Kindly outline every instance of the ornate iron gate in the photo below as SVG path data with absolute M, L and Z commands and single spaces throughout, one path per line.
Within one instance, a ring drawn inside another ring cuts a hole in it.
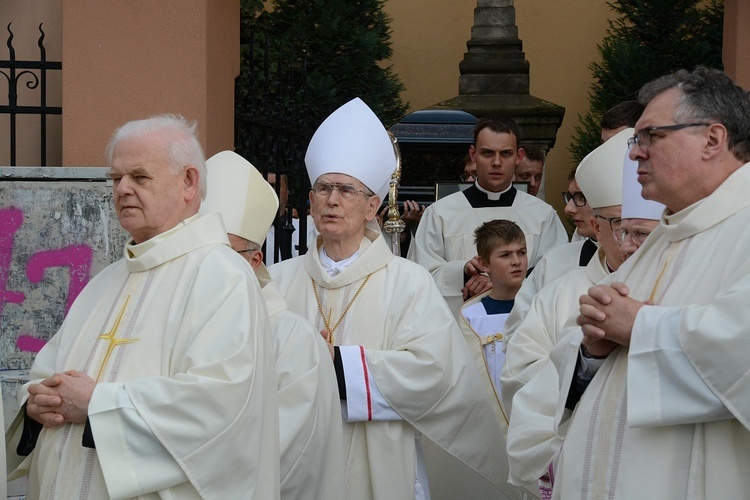
M 289 197 L 285 209 L 274 223 L 275 239 L 273 249 L 265 249 L 266 253 L 272 252 L 275 262 L 292 257 L 292 246 L 296 246 L 300 255 L 307 251 L 306 236 L 308 227 L 307 214 L 307 198 L 310 186 L 304 163 L 304 154 L 313 132 L 308 121 L 306 54 L 299 55 L 278 42 L 269 40 L 259 41 L 253 39 L 248 47 L 247 59 L 250 67 L 255 69 L 241 76 L 236 85 L 235 100 L 235 150 L 259 169 L 263 174 L 274 173 L 279 180 L 282 174 L 288 179 Z M 292 236 L 295 229 L 292 219 L 295 211 L 299 218 L 297 237 Z M 276 182 L 276 194 L 281 194 L 281 182 Z
M 8 82 L 8 105 L 0 105 L 0 115 L 9 115 L 10 138 L 9 147 L 10 154 L 9 165 L 16 166 L 16 121 L 18 115 L 40 115 L 40 166 L 46 166 L 47 120 L 47 115 L 62 115 L 62 106 L 47 106 L 47 71 L 61 71 L 62 63 L 58 61 L 47 61 L 44 43 L 45 34 L 40 23 L 38 44 L 40 56 L 38 61 L 17 60 L 13 43 L 14 36 L 9 22 L 7 29 L 9 35 L 7 39 L 7 46 L 9 50 L 9 59 L 0 61 L 0 72 Z M 39 106 L 18 105 L 18 84 L 24 82 L 27 89 L 34 90 L 39 89 Z

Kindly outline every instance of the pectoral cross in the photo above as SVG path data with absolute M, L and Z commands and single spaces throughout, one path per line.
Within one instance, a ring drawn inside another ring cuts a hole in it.
M 97 375 L 96 380 L 98 382 L 114 350 L 118 345 L 132 343 L 139 340 L 138 338 L 115 338 L 126 310 L 130 299 L 130 295 L 128 295 L 118 316 L 114 324 L 109 332 L 99 335 L 97 340 L 104 340 L 109 342 Z

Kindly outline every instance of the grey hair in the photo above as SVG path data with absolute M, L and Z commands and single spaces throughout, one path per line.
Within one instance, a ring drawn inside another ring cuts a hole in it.
M 248 250 L 250 250 L 258 252 L 262 250 L 262 245 L 256 243 L 251 241 L 250 240 L 247 249 Z
M 117 144 L 124 139 L 137 138 L 164 132 L 168 135 L 168 141 L 165 145 L 173 173 L 177 173 L 190 164 L 194 166 L 199 170 L 199 192 L 203 200 L 207 191 L 207 173 L 204 154 L 196 133 L 197 126 L 195 122 L 189 124 L 181 115 L 165 114 L 155 116 L 145 119 L 130 121 L 119 127 L 112 136 L 105 151 L 106 163 L 111 166 L 114 150 Z
M 750 162 L 750 95 L 740 87 L 723 71 L 698 65 L 693 71 L 682 70 L 663 76 L 644 85 L 639 92 L 639 101 L 645 105 L 658 95 L 672 88 L 677 88 L 681 91 L 674 118 L 679 122 L 708 120 L 720 123 L 727 129 L 727 141 L 729 150 L 739 161 Z

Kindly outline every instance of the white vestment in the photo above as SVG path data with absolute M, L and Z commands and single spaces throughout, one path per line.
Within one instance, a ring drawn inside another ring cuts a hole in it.
M 495 328 L 489 326 L 490 322 L 476 321 L 478 314 L 475 309 L 484 307 L 481 301 L 490 294 L 491 290 L 470 299 L 465 303 L 461 310 L 459 325 L 478 369 L 488 398 L 492 403 L 498 425 L 505 437 L 508 429 L 508 416 L 502 404 L 499 390 L 494 379 L 489 361 L 493 357 L 500 358 L 495 360 L 502 363 L 502 336 L 501 331 L 507 314 L 486 315 L 493 320 Z M 521 490 L 516 490 L 506 485 L 506 493 L 512 498 L 525 498 Z M 507 458 L 503 453 L 502 461 L 495 465 L 502 469 L 502 474 L 507 477 L 509 473 Z M 505 448 L 505 442 L 500 444 Z
M 68 424 L 41 430 L 33 452 L 24 460 L 15 453 L 16 440 L 11 437 L 9 462 L 29 472 L 29 498 L 172 498 L 176 499 L 279 498 L 278 421 L 275 367 L 267 313 L 255 275 L 237 253 L 231 250 L 219 215 L 196 216 L 139 245 L 126 244 L 125 258 L 109 266 L 91 280 L 74 303 L 60 330 L 38 354 L 30 372 L 33 382 L 67 370 L 82 370 L 98 381 L 87 409 L 96 449 L 82 446 L 83 424 Z M 22 420 L 23 407 L 16 420 Z
M 333 278 L 322 267 L 317 247 L 304 256 L 277 264 L 269 269 L 291 309 L 309 319 L 320 330 L 326 328 L 320 308 L 329 320 L 335 342 L 339 348 L 360 351 L 363 379 L 346 376 L 346 400 L 341 403 L 348 416 L 343 425 L 346 463 L 346 497 L 354 499 L 414 499 L 418 441 L 423 442 L 428 475 L 435 453 L 452 465 L 442 477 L 428 477 L 433 500 L 450 496 L 450 486 L 443 488 L 441 482 L 458 484 L 466 477 L 496 498 L 506 498 L 502 491 L 507 480 L 495 465 L 503 460 L 502 437 L 473 361 L 454 321 L 429 274 L 423 268 L 391 254 L 377 226 L 367 228 L 357 260 Z M 356 406 L 361 400 L 364 412 Z M 466 498 L 483 498 L 469 494 Z
M 449 195 L 426 208 L 409 249 L 408 258 L 426 268 L 432 275 L 441 293 L 456 317 L 463 302 L 461 290 L 464 284 L 464 265 L 478 253 L 474 241 L 474 230 L 483 223 L 495 219 L 506 219 L 515 222 L 525 233 L 529 268 L 534 267 L 543 255 L 552 248 L 567 242 L 567 234 L 556 212 L 551 206 L 535 197 L 518 191 L 513 187 L 501 194 L 496 192 L 497 201 L 490 198 L 475 185 L 465 190 Z
M 560 457 L 554 494 L 558 498 L 685 498 L 712 499 L 747 498 L 750 487 L 747 465 L 750 461 L 750 337 L 747 330 L 750 323 L 750 196 L 750 164 L 746 164 L 724 181 L 711 195 L 675 214 L 666 216 L 638 251 L 605 281 L 626 282 L 633 298 L 657 304 L 641 308 L 636 316 L 629 348 L 618 348 L 609 355 L 575 407 Z M 562 422 L 564 404 L 573 374 L 581 336 L 579 328 L 564 339 L 567 349 L 557 363 L 561 384 L 561 396 L 556 417 L 558 425 Z
M 559 380 L 553 366 L 546 367 L 548 359 L 564 330 L 575 326 L 579 308 L 579 297 L 609 274 L 604 259 L 604 253 L 601 247 L 586 267 L 575 270 L 555 280 L 536 294 L 530 306 L 528 313 L 506 345 L 506 360 L 501 377 L 503 392 L 503 403 L 510 413 L 510 423 L 507 436 L 511 483 L 521 485 L 535 481 L 547 472 L 547 466 L 559 449 L 563 438 L 554 431 L 553 420 L 559 395 Z
M 335 381 L 335 374 L 329 351 L 321 335 L 308 320 L 289 310 L 287 305 L 264 266 L 260 266 L 256 272 L 262 287 L 262 293 L 268 308 L 271 323 L 276 361 L 279 413 L 281 499 L 308 500 L 345 498 L 344 488 L 345 484 L 341 414 L 339 398 Z
M 575 241 L 553 248 L 543 256 L 523 283 L 515 297 L 514 307 L 507 319 L 503 333 L 505 345 L 513 335 L 518 326 L 528 313 L 534 296 L 544 287 L 566 274 L 586 266 L 596 252 L 597 243 L 588 238 Z

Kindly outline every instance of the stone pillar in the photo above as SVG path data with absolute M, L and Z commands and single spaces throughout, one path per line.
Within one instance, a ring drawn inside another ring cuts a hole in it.
M 63 166 L 103 166 L 106 142 L 116 127 L 129 120 L 164 113 L 175 113 L 197 122 L 200 140 L 208 156 L 223 149 L 232 149 L 234 132 L 234 80 L 239 73 L 239 0 L 130 0 L 75 0 L 62 2 L 63 76 Z
M 523 143 L 536 145 L 546 151 L 552 148 L 565 111 L 562 107 L 529 94 L 529 64 L 522 49 L 522 42 L 518 37 L 513 0 L 477 0 L 477 6 L 474 11 L 474 25 L 471 30 L 472 36 L 467 43 L 468 50 L 460 64 L 459 96 L 436 104 L 427 109 L 440 110 L 459 110 L 467 112 L 479 118 L 490 115 L 498 115 L 510 117 L 518 123 Z
M 460 63 L 459 95 L 408 115 L 391 128 L 401 144 L 403 162 L 402 193 L 408 192 L 412 199 L 428 186 L 431 191 L 435 181 L 456 180 L 462 167 L 462 159 L 473 140 L 472 130 L 477 118 L 494 115 L 512 118 L 519 126 L 521 143 L 534 145 L 548 152 L 552 148 L 565 111 L 562 107 L 529 94 L 529 64 L 522 49 L 522 42 L 518 37 L 513 0 L 478 0 L 474 13 L 474 22 L 464 58 Z
M 474 11 L 474 25 L 471 30 L 472 37 L 467 43 L 468 50 L 459 66 L 461 76 L 459 80 L 459 95 L 488 94 L 529 94 L 529 65 L 522 50 L 522 42 L 518 37 L 513 0 L 478 0 L 478 4 Z

